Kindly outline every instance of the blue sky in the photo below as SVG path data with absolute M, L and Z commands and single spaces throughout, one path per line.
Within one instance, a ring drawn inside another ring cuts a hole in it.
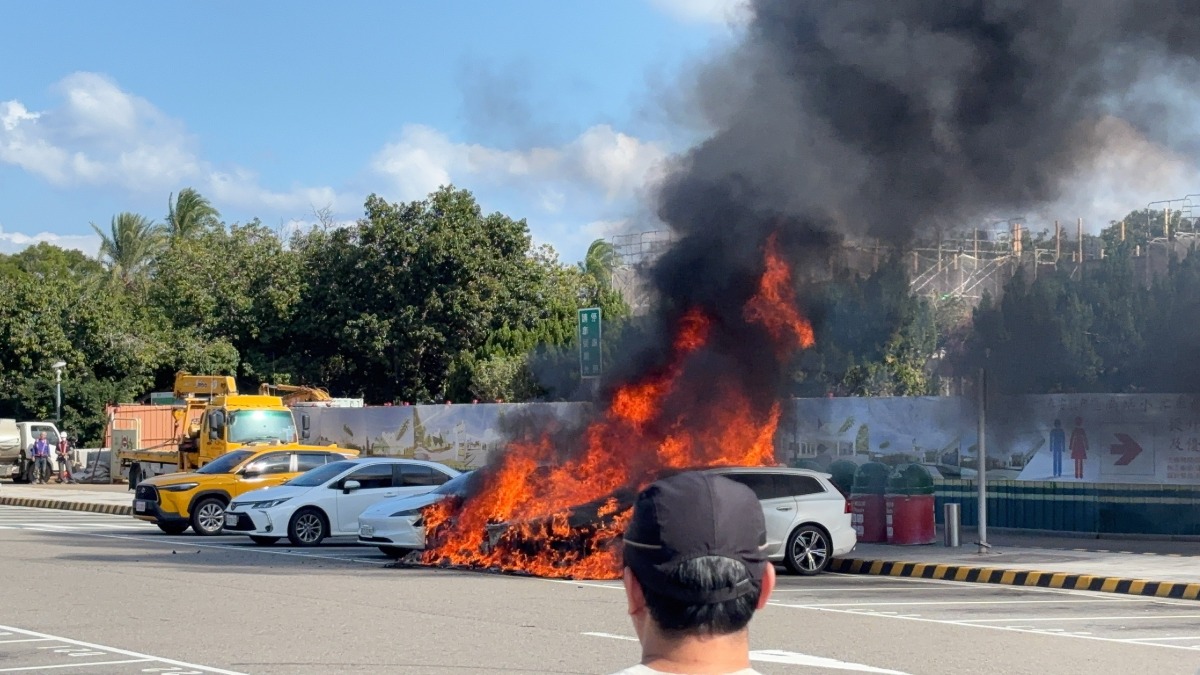
M 162 221 L 170 193 L 190 185 L 208 196 L 229 223 L 257 218 L 281 229 L 313 221 L 315 208 L 328 207 L 341 222 L 358 218 L 365 195 L 374 192 L 394 200 L 418 199 L 445 181 L 474 191 L 485 208 L 527 219 L 537 242 L 553 244 L 565 261 L 579 260 L 590 240 L 624 229 L 645 206 L 644 194 L 664 159 L 695 138 L 671 121 L 662 104 L 699 60 L 717 53 L 733 39 L 738 0 L 608 0 L 590 3 L 545 1 L 370 2 L 42 3 L 29 0 L 6 3 L 0 74 L 0 252 L 10 252 L 42 239 L 94 253 L 97 244 L 88 222 L 106 227 L 114 213 L 131 210 Z

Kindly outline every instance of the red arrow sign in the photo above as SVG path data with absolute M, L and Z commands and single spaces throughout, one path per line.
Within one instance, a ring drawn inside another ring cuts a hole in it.
M 1127 465 L 1131 463 L 1133 459 L 1143 452 L 1143 448 L 1127 434 L 1119 433 L 1114 434 L 1121 443 L 1111 445 L 1110 451 L 1113 455 L 1121 455 L 1114 464 L 1118 466 Z

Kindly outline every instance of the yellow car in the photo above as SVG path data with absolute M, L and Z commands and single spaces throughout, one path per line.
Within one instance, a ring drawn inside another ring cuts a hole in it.
M 135 518 L 154 523 L 167 534 L 182 534 L 189 526 L 199 535 L 217 535 L 223 531 L 225 506 L 235 497 L 249 491 L 277 485 L 319 466 L 357 456 L 358 451 L 339 448 L 321 450 L 309 448 L 269 446 L 249 446 L 226 453 L 194 472 L 160 475 L 140 482 L 136 485 L 133 512 Z

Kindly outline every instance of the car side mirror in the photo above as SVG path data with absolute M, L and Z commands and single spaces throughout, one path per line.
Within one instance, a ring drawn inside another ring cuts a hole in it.
M 248 479 L 257 477 L 262 474 L 260 471 L 253 469 L 247 469 L 242 472 L 242 479 Z
M 359 489 L 361 486 L 360 482 L 353 480 L 348 480 L 343 483 L 343 493 L 348 494 L 352 491 Z

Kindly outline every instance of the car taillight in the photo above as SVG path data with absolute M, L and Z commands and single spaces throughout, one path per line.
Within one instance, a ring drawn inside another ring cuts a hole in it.
M 844 514 L 851 514 L 852 512 L 851 504 L 849 500 L 844 500 Z

